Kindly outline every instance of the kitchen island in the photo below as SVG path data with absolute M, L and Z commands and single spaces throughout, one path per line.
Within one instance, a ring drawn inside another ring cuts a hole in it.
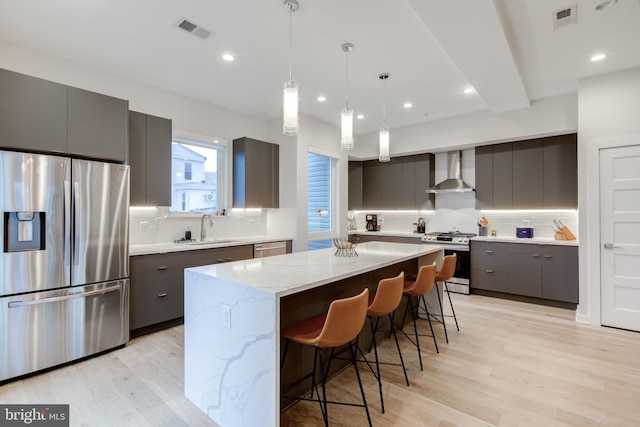
M 374 242 L 370 242 L 357 246 L 358 257 L 336 257 L 333 248 L 185 269 L 185 314 L 184 318 L 185 350 L 185 395 L 219 425 L 279 426 L 280 408 L 280 329 L 315 314 L 325 312 L 333 299 L 355 295 L 368 286 L 374 293 L 379 279 L 397 274 L 403 270 L 408 275 L 416 272 L 419 266 L 443 261 L 443 246 Z M 437 299 L 435 295 L 427 297 L 430 308 L 439 314 Z

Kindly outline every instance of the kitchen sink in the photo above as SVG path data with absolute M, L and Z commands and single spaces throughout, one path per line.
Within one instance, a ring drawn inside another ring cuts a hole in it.
M 224 243 L 228 243 L 235 242 L 235 240 L 229 239 L 210 239 L 212 240 L 200 241 L 189 244 L 192 245 L 197 245 L 195 246 L 202 245 L 207 245 Z

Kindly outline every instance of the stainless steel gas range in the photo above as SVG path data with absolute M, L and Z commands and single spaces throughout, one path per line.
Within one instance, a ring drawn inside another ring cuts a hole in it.
M 420 239 L 426 243 L 436 243 L 445 247 L 445 255 L 457 254 L 457 262 L 455 274 L 448 283 L 449 290 L 456 293 L 469 294 L 470 266 L 469 239 L 477 234 L 456 232 L 428 232 Z

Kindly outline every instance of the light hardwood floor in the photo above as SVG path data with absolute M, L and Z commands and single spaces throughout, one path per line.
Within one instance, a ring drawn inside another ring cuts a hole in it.
M 448 322 L 450 343 L 445 345 L 441 326 L 437 330 L 441 353 L 436 355 L 429 337 L 422 338 L 424 371 L 420 372 L 415 348 L 405 339 L 401 339 L 411 385 L 406 387 L 400 367 L 384 366 L 383 373 L 386 413 L 381 415 L 376 382 L 369 372 L 362 372 L 374 426 L 626 426 L 640 426 L 640 333 L 575 324 L 573 311 L 477 296 L 452 295 L 461 329 L 458 333 L 452 321 Z M 70 403 L 72 426 L 216 426 L 183 396 L 183 326 L 134 339 L 123 349 L 47 373 L 0 386 L 0 403 Z M 299 402 L 283 413 L 282 424 L 286 426 L 313 426 L 322 424 L 318 405 L 310 402 Z M 329 399 L 358 399 L 354 370 L 349 368 L 328 383 Z M 367 424 L 362 408 L 330 406 L 331 425 L 359 426 Z M 381 358 L 395 360 L 394 344 L 388 341 L 381 345 Z M 421 321 L 421 329 L 425 330 L 426 322 Z

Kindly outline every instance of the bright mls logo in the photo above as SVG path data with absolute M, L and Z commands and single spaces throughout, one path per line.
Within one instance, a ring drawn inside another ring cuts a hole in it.
M 0 425 L 3 427 L 30 425 L 28 426 L 51 427 L 69 427 L 69 405 L 0 405 Z

